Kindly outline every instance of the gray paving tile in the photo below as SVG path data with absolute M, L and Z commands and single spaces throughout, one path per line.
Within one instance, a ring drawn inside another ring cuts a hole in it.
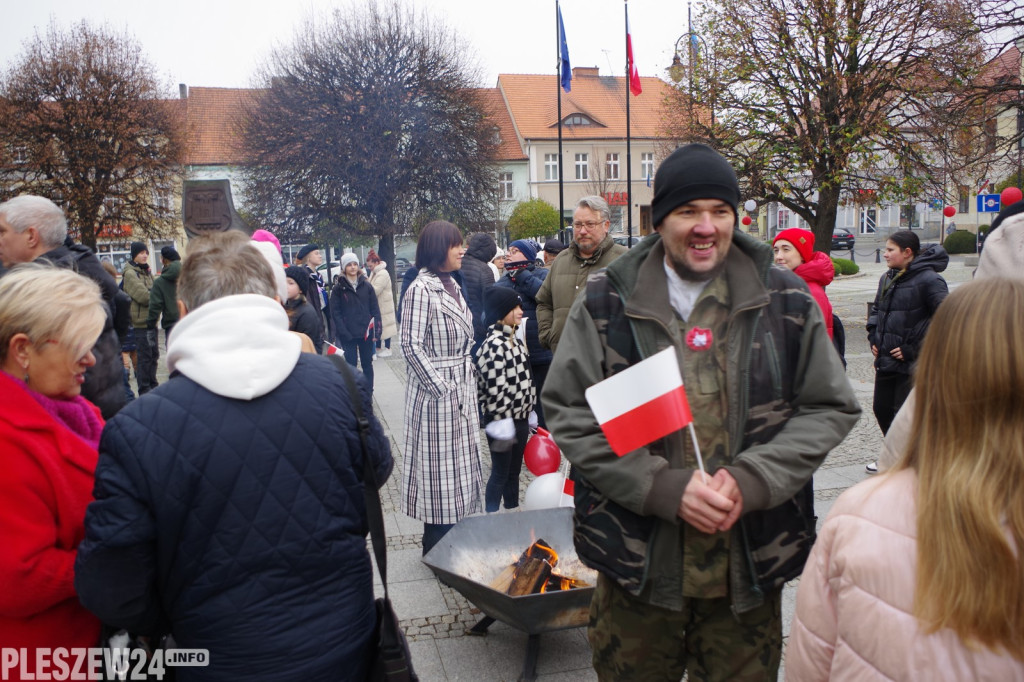
M 438 681 L 446 679 L 441 659 L 434 640 L 421 640 L 408 643 L 414 669 L 422 682 Z
M 387 556 L 389 584 L 419 580 L 434 579 L 434 574 L 427 566 L 422 563 L 422 552 L 420 548 L 396 550 L 389 551 Z
M 439 584 L 435 578 L 394 583 L 389 578 L 389 591 L 392 603 L 400 619 L 404 621 L 411 619 L 445 615 L 449 613 L 449 608 L 441 593 Z

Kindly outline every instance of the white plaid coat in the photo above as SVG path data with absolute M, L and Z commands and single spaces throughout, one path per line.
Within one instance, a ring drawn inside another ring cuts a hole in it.
M 480 454 L 476 385 L 471 349 L 474 341 L 471 313 L 460 293 L 458 302 L 447 294 L 439 277 L 423 269 L 403 296 L 399 343 L 408 365 L 408 379 L 405 408 L 404 461 L 401 509 L 407 515 L 427 523 L 440 524 L 456 523 L 466 515 L 482 511 L 483 481 Z

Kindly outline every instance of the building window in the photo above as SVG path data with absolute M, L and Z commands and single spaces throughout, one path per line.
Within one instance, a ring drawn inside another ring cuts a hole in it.
M 558 172 L 558 154 L 544 154 L 545 180 L 553 180 L 557 181 L 559 179 Z
M 654 156 L 653 152 L 641 153 L 641 175 L 643 180 L 653 179 L 654 173 Z
M 579 114 L 572 114 L 564 118 L 564 125 L 573 126 L 593 125 L 593 122 L 586 116 Z
M 503 200 L 509 200 L 513 199 L 513 174 L 510 172 L 506 172 L 499 175 L 500 198 Z
M 575 176 L 576 180 L 589 180 L 588 154 L 583 153 L 581 154 L 575 154 Z
M 22 146 L 18 146 L 13 149 L 12 155 L 14 163 L 19 165 L 28 163 L 29 157 L 27 149 Z
M 619 179 L 619 153 L 608 153 L 606 156 L 606 179 L 613 180 Z
M 958 213 L 968 213 L 970 209 L 970 196 L 968 187 L 964 186 L 959 186 L 959 200 Z

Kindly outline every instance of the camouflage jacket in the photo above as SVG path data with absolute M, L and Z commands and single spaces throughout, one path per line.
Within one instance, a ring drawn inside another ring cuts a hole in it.
M 764 594 L 799 574 L 814 538 L 813 498 L 809 480 L 830 449 L 840 442 L 856 422 L 861 410 L 825 329 L 820 310 L 797 275 L 772 265 L 769 247 L 737 231 L 727 258 L 726 271 L 730 300 L 725 376 L 730 471 L 742 490 L 744 515 L 731 531 L 728 579 L 734 611 L 741 613 L 761 605 Z M 619 458 L 612 452 L 583 396 L 586 388 L 671 345 L 681 357 L 684 341 L 679 321 L 669 303 L 661 239 L 652 236 L 588 281 L 585 294 L 572 307 L 542 395 L 549 428 L 577 473 L 575 541 L 579 557 L 645 602 L 676 610 L 683 608 L 683 535 L 677 513 L 682 494 L 694 470 L 685 463 L 686 431 L 682 430 Z

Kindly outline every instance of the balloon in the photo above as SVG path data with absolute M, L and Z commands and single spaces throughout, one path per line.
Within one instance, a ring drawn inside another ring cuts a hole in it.
M 752 219 L 748 216 L 744 216 L 741 220 L 742 224 L 746 226 L 748 226 L 752 223 Z
M 1024 198 L 1024 194 L 1018 187 L 1008 187 L 1000 193 L 1001 208 L 1005 208 L 1020 201 Z
M 943 215 L 948 218 L 952 218 L 956 214 L 957 210 L 954 206 L 947 206 L 943 208 Z
M 557 471 L 561 462 L 561 454 L 559 448 L 551 438 L 550 433 L 539 427 L 537 431 L 528 441 L 524 450 L 524 462 L 529 470 L 537 477 Z
M 559 471 L 539 476 L 529 484 L 525 493 L 524 508 L 527 510 L 557 507 L 562 504 L 564 477 Z
M 748 199 L 744 204 L 745 210 L 749 212 L 754 212 L 757 208 L 757 202 L 752 199 Z

